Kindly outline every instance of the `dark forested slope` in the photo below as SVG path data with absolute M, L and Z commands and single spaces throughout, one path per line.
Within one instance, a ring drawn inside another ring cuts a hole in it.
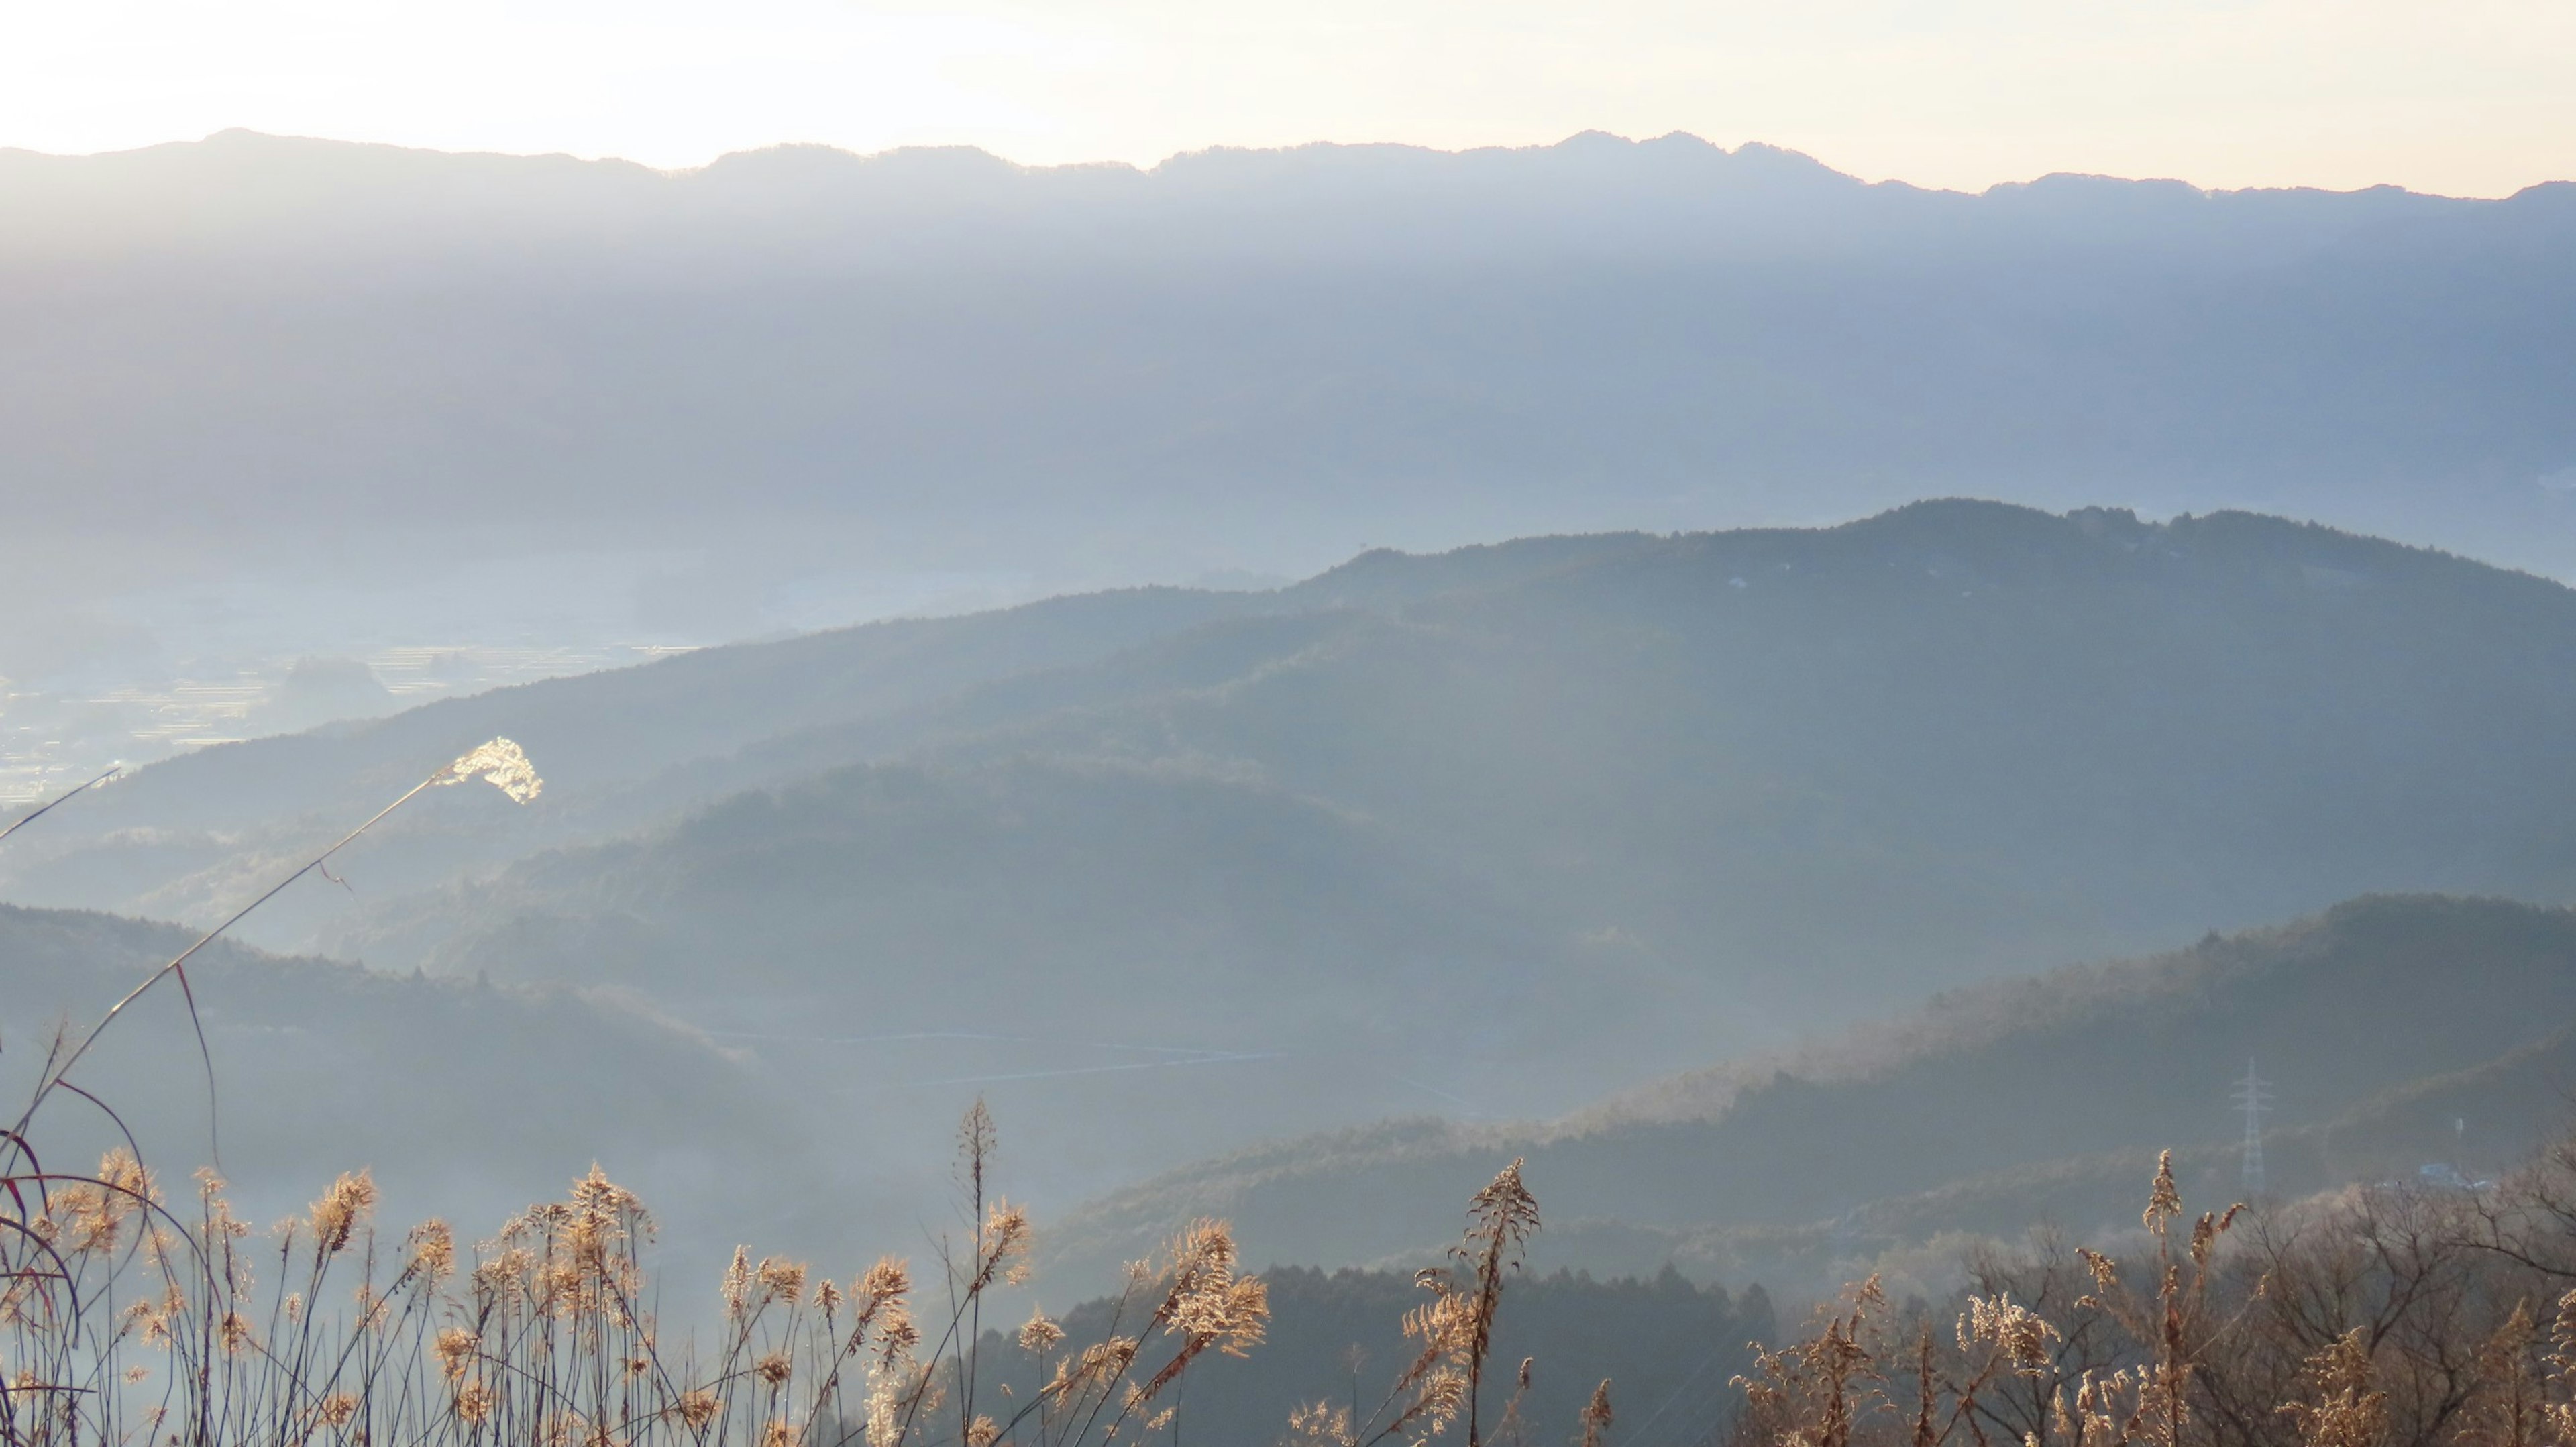
M 2179 1146 L 2201 1196 L 2237 1190 L 2232 1085 L 2253 1062 L 2277 1091 L 2274 1187 L 2296 1193 L 2434 1161 L 2499 1172 L 2567 1123 L 2576 1067 L 2565 1041 L 2576 1020 L 2576 913 L 2491 901 L 2395 896 L 2357 901 L 2296 925 L 2207 940 L 2183 952 L 1965 989 L 1893 1020 L 1766 1062 L 1684 1078 L 1547 1127 L 1395 1126 L 1256 1149 L 1145 1183 L 1095 1206 L 1053 1238 L 1069 1261 L 1116 1255 L 1169 1220 L 1216 1213 L 1290 1260 L 1368 1260 L 1428 1251 L 1442 1239 L 1441 1202 L 1462 1198 L 1511 1155 L 1527 1155 L 1527 1178 L 1555 1213 L 1557 1258 L 1635 1270 L 1678 1257 L 1708 1271 L 1822 1272 L 1824 1261 L 1926 1240 L 1939 1231 L 2010 1232 L 2048 1218 L 2082 1230 L 2124 1216 L 2159 1147 Z

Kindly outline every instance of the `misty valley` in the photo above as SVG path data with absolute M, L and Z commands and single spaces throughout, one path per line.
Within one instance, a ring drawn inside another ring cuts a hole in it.
M 2576 215 L 2563 182 L 2494 202 L 2061 178 L 1974 195 L 1858 181 L 1786 150 L 1588 135 L 1522 151 L 1214 150 L 1154 167 L 1017 167 L 978 152 L 769 150 L 689 172 L 232 134 L 101 158 L 0 152 L 0 538 L 0 1098 L 24 1104 L 0 1128 L 0 1444 L 545 1444 L 1389 1447 L 2564 1447 L 2576 1434 L 2576 616 L 2565 530 L 2576 451 Z
M 1428 556 L 1379 552 L 1271 592 L 1137 589 L 724 647 L 185 754 L 94 790 L 8 842 L 9 1070 L 31 1087 L 48 1021 L 83 1018 L 432 763 L 505 735 L 546 775 L 524 808 L 461 789 L 424 797 L 200 955 L 191 984 L 219 1085 L 224 1169 L 255 1220 L 361 1163 L 393 1207 L 462 1222 L 496 1220 L 596 1166 L 652 1204 L 672 1268 L 712 1279 L 739 1236 L 801 1256 L 914 1235 L 946 1189 L 948 1125 L 980 1099 L 999 1123 L 1012 1190 L 1047 1222 L 1031 1246 L 1056 1303 L 1114 1291 L 1126 1263 L 1202 1216 L 1228 1219 L 1257 1264 L 1384 1271 L 1437 1262 L 1458 1206 L 1515 1156 L 1554 1218 L 1529 1244 L 1532 1302 L 1653 1278 L 1702 1349 L 1751 1369 L 1726 1291 L 1804 1303 L 1871 1273 L 1921 1294 L 1949 1289 L 1959 1241 L 2120 1230 L 2163 1148 L 2194 1200 L 2240 1195 L 2245 1162 L 2229 1091 L 2251 1062 L 2269 1088 L 2262 1189 L 2284 1200 L 2368 1182 L 2503 1178 L 2563 1128 L 2576 1044 L 2576 914 L 2541 904 L 2576 865 L 2576 796 L 2555 748 L 2576 701 L 2576 594 L 2462 559 L 2252 514 L 2173 519 L 1932 501 L 1833 529 L 1533 539 Z M 189 1012 L 173 993 L 144 1001 L 82 1071 L 115 1080 L 118 1117 L 63 1131 L 57 1149 L 96 1154 L 129 1129 L 148 1160 L 198 1152 L 209 1110 Z M 1315 1301 L 1278 1299 L 1283 1343 L 1376 1289 L 1390 1330 L 1412 1287 L 1315 1276 Z M 1707 1430 L 1724 1383 L 1692 1379 L 1685 1419 Z M 1268 1413 L 1280 1391 L 1229 1360 L 1242 1399 Z

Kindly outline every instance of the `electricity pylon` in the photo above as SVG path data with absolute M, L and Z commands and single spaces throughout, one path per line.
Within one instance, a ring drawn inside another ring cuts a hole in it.
M 2265 1191 L 2265 1166 L 2261 1122 L 2271 1105 L 2271 1087 L 2256 1074 L 2255 1062 L 2249 1058 L 2246 1074 L 2233 1090 L 2233 1099 L 2245 1116 L 2241 1166 L 2241 1188 L 2249 1201 Z

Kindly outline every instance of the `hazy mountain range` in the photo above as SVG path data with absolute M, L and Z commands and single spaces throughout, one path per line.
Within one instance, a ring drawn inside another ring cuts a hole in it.
M 608 1102 L 703 1072 L 745 1162 L 801 1141 L 774 1179 L 798 1250 L 877 1249 L 936 1213 L 946 1125 L 979 1093 L 1000 1114 L 1015 1189 L 1052 1214 L 1104 1194 L 1050 1249 L 1081 1280 L 1190 1209 L 1237 1214 L 1256 1260 L 1394 1260 L 1438 1240 L 1475 1177 L 1526 1151 L 1565 1262 L 1647 1270 L 1676 1255 L 1718 1274 L 1804 1272 L 1940 1230 L 2016 1224 L 2011 1172 L 2041 1172 L 2086 1212 L 2133 1192 L 2137 1150 L 2227 1145 L 2226 1083 L 2252 1053 L 2280 1083 L 2287 1132 L 2377 1110 L 2367 1153 L 2285 1144 L 2284 1183 L 2422 1154 L 2433 1114 L 2494 1157 L 2544 1127 L 2571 974 L 2565 917 L 2520 906 L 2397 901 L 2111 973 L 1987 991 L 1833 1051 L 1778 1052 L 1903 1013 L 1934 993 L 2281 922 L 2374 890 L 2569 898 L 2576 797 L 2563 746 L 2576 705 L 2576 592 L 2460 558 L 2246 513 L 2179 519 L 1942 501 L 1831 529 L 1543 538 L 1424 557 L 1382 551 L 1273 592 L 1134 590 L 726 648 L 430 705 L 385 720 L 201 750 L 86 796 L 8 842 L 0 889 L 24 904 L 208 922 L 462 750 L 500 733 L 525 743 L 550 782 L 526 809 L 482 789 L 434 791 L 254 921 L 250 942 L 368 963 L 346 975 L 383 1030 L 406 1029 L 404 999 L 561 1015 L 574 1038 L 635 1039 L 594 1062 L 532 1046 L 499 1071 L 456 1057 L 495 1096 L 540 1100 L 557 1070 L 590 1082 L 492 1140 L 493 1182 L 460 1177 L 440 1211 L 558 1190 L 569 1159 L 626 1152 L 708 1220 L 739 1172 L 656 1167 Z M 449 1031 L 424 1011 L 372 1090 L 439 1092 L 451 1071 L 416 1055 Z M 407 1130 L 360 1095 L 317 1142 L 391 1156 Z M 228 1100 L 303 1088 L 290 1050 Z M 58 984 L 10 1001 L 82 1009 Z M 1306 1134 L 1426 1115 L 1343 1140 Z
M 1582 135 L 1550 147 L 1445 154 L 1385 145 L 1194 153 L 1154 167 L 1019 168 L 974 151 L 763 150 L 676 175 L 612 161 L 435 153 L 228 132 L 203 141 L 83 158 L 0 151 L 0 449 L 18 552 L 0 669 L 23 681 L 108 668 L 280 672 L 294 653 L 472 642 L 495 629 L 552 644 L 715 640 L 950 601 L 1224 573 L 1302 575 L 1371 544 L 1427 549 L 1526 533 L 1828 521 L 1951 490 L 2061 507 L 2113 500 L 2153 513 L 2255 505 L 2561 573 L 2575 565 L 2576 189 L 2550 184 L 2498 202 L 2372 192 L 2206 192 L 2176 183 L 2061 176 L 1970 195 L 1862 183 L 1783 150 Z

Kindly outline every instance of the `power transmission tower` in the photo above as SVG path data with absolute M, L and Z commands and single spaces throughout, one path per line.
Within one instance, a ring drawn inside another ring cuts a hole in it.
M 2233 1099 L 2244 1114 L 2244 1131 L 2241 1168 L 2241 1188 L 2249 1201 L 2265 1191 L 2265 1167 L 2261 1122 L 2272 1102 L 2271 1087 L 2256 1074 L 2255 1062 L 2249 1058 L 2246 1075 L 2233 1091 Z

